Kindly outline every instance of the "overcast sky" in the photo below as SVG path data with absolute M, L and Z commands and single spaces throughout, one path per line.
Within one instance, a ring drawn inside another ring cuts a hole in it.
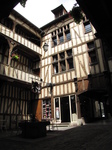
M 27 19 L 31 22 L 38 27 L 41 27 L 50 22 L 53 20 L 54 20 L 54 14 L 50 11 L 52 10 L 59 6 L 59 5 L 63 4 L 63 5 L 68 12 L 70 11 L 76 2 L 75 0 L 38 0 L 40 1 L 36 0 L 27 0 L 25 7 L 26 8 L 22 7 L 19 3 L 14 9 Z

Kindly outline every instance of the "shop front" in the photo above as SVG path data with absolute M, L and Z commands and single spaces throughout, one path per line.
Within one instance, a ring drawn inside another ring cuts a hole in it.
M 58 97 L 54 99 L 54 118 L 57 120 L 55 121 L 61 123 L 70 122 L 70 123 L 76 121 L 77 119 L 76 103 L 76 96 L 74 95 L 71 95 L 63 97 Z

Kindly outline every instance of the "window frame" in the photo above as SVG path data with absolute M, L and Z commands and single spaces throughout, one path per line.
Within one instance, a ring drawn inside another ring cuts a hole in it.
M 63 33 L 62 33 L 58 35 L 59 39 L 59 44 L 64 43 L 64 38 Z
M 62 72 L 66 71 L 66 64 L 65 60 L 61 60 L 60 63 L 60 72 Z
M 71 35 L 70 31 L 69 24 L 66 25 L 51 32 L 53 33 L 51 33 L 52 39 L 52 43 L 53 41 L 52 47 L 54 47 L 58 45 L 71 40 Z
M 53 63 L 53 74 L 57 74 L 59 70 L 58 63 L 57 61 L 57 63 Z
M 52 60 L 53 74 L 61 73 L 65 71 L 70 71 L 68 70 L 74 69 L 74 62 L 72 53 L 72 49 L 68 49 L 68 50 L 61 52 L 52 56 Z M 56 72 L 54 71 L 55 69 L 55 67 L 57 67 Z M 58 60 L 54 60 L 54 57 L 58 58 L 56 59 Z M 63 65 L 64 64 L 65 69 L 62 67 Z M 70 61 L 72 60 L 72 65 Z M 70 55 L 68 54 L 70 51 Z
M 94 41 L 92 41 L 87 43 L 88 55 L 89 55 L 89 63 L 90 65 L 94 65 L 98 63 L 98 61 L 97 61 L 96 48 L 95 47 Z M 95 59 L 92 58 L 95 57 Z M 91 53 L 94 53 L 94 54 Z M 90 45 L 91 44 L 91 45 Z M 91 55 L 92 54 L 92 55 Z M 93 56 L 92 55 L 93 55 Z M 92 56 L 92 57 L 91 57 Z M 94 61 L 95 60 L 95 61 Z
M 53 47 L 57 46 L 58 45 L 57 41 L 57 37 L 55 36 L 53 36 L 52 39 L 53 43 Z
M 51 118 L 51 99 L 46 99 L 42 101 L 42 119 L 45 119 L 46 120 L 46 119 L 50 119 Z M 49 108 L 49 110 L 48 109 L 46 110 L 46 108 Z M 44 117 L 44 115 L 47 115 Z M 45 108 L 43 106 L 45 106 Z M 46 112 L 44 113 L 44 112 Z M 49 113 L 49 115 L 48 114 Z M 45 111 L 44 110 L 45 110 Z M 49 112 L 48 112 L 49 111 Z M 50 116 L 49 116 L 50 115 Z
M 88 32 L 92 32 L 92 28 L 90 22 L 88 21 L 86 21 L 83 23 L 84 27 L 85 34 L 90 33 Z M 90 27 L 87 27 L 88 26 Z
M 65 41 L 67 41 L 71 40 L 71 34 L 69 29 L 65 31 Z M 69 33 L 69 38 L 68 36 Z
M 67 58 L 67 66 L 68 70 L 75 68 L 74 67 L 73 61 L 73 57 L 69 58 Z M 72 59 L 72 64 L 71 62 Z

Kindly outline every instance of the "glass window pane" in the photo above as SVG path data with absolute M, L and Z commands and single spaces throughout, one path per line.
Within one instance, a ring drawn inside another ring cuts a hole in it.
M 67 54 L 68 56 L 72 56 L 72 49 L 68 50 L 67 49 Z
M 61 61 L 60 64 L 61 68 L 61 71 L 65 71 L 66 69 L 65 61 Z
M 56 98 L 55 101 L 55 107 L 59 107 L 59 98 Z
M 66 35 L 66 40 L 68 40 L 66 41 L 71 40 L 71 36 L 70 32 L 65 33 Z
M 55 101 L 55 111 L 56 119 L 59 119 L 59 98 L 56 98 Z
M 75 95 L 74 95 L 70 97 L 71 99 L 71 108 L 72 114 L 75 113 L 76 113 L 76 108 L 75 99 Z
M 87 33 L 92 31 L 90 23 L 89 22 L 84 24 L 85 28 L 85 32 Z
M 88 54 L 89 52 L 89 58 L 90 56 L 89 60 L 90 58 L 90 63 L 94 63 L 98 61 L 97 60 L 95 48 L 94 42 L 93 41 L 88 43 L 87 42 L 87 46 L 89 50 Z
M 55 56 L 54 54 L 53 59 L 54 62 L 58 60 L 58 56 L 56 54 Z
M 64 59 L 65 57 L 65 55 L 63 51 L 62 53 L 58 54 L 60 55 L 60 59 Z
M 54 75 L 56 73 L 58 73 L 58 63 L 54 64 L 53 65 L 53 70 L 54 72 L 53 71 Z
M 68 65 L 68 69 L 70 69 L 74 68 L 73 65 L 73 58 L 69 58 L 71 59 L 67 59 Z
M 64 42 L 64 38 L 63 35 L 60 35 L 59 38 L 60 43 L 63 43 Z
M 56 46 L 57 45 L 57 41 L 56 37 L 52 39 L 53 41 L 53 46 Z
M 96 52 L 95 51 L 92 51 L 90 52 L 89 53 L 90 58 L 92 64 L 93 63 L 97 62 L 96 56 Z

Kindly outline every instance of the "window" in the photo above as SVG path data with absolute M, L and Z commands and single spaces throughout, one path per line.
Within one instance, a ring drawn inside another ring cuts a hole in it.
M 49 99 L 45 100 L 43 100 L 43 119 L 50 119 L 51 117 L 51 100 Z
M 57 63 L 58 59 L 58 57 L 59 56 L 55 55 L 53 57 L 53 72 L 54 74 L 58 73 L 58 61 Z
M 65 55 L 63 51 L 62 53 L 58 54 L 60 55 L 60 59 L 64 59 L 65 57 Z
M 55 18 L 57 18 L 63 15 L 63 11 L 62 10 L 58 11 L 55 15 Z
M 72 49 L 69 49 L 69 50 L 62 52 L 53 56 L 52 57 L 53 63 L 52 61 L 53 71 L 54 75 L 55 74 L 59 72 L 67 71 L 67 70 L 75 68 L 74 67 L 73 58 L 72 53 Z
M 58 44 L 60 44 L 67 41 L 71 40 L 71 36 L 69 26 L 69 24 L 66 25 L 52 32 L 51 35 L 52 35 L 53 47 L 57 45 Z M 56 34 L 57 32 L 57 36 Z M 58 42 L 57 43 L 57 41 L 58 41 Z
M 56 36 L 52 38 L 53 42 L 53 46 L 56 46 L 57 44 L 57 40 Z
M 72 49 L 66 51 L 67 53 L 67 62 L 68 70 L 74 68 L 73 63 L 73 62 Z
M 54 55 L 53 58 L 53 62 L 56 62 L 58 60 L 58 56 L 56 55 Z
M 60 114 L 59 109 L 59 98 L 56 98 L 55 101 L 55 111 L 56 119 L 59 119 Z
M 73 68 L 73 58 L 69 58 L 68 60 L 67 58 L 68 70 Z
M 71 106 L 72 114 L 75 113 L 76 113 L 76 108 L 75 99 L 75 95 L 71 95 L 73 96 L 70 96 L 71 102 Z
M 72 56 L 72 49 L 68 50 L 67 51 L 67 56 Z
M 66 69 L 65 61 L 61 61 L 60 64 L 60 71 L 65 71 Z
M 65 59 L 65 52 L 63 52 L 59 54 L 61 62 L 60 60 L 60 71 L 65 71 L 66 70 Z
M 65 36 L 66 41 L 71 40 L 70 30 L 69 29 L 66 33 L 65 31 L 65 34 L 66 38 Z
M 63 43 L 64 41 L 64 39 L 63 34 L 60 34 L 59 37 L 59 43 Z
M 95 50 L 91 51 L 89 51 L 90 62 L 92 63 L 96 63 L 97 62 Z
M 53 64 L 53 72 L 54 74 L 58 73 L 58 63 L 54 63 L 56 64 Z
M 89 62 L 92 64 L 97 62 L 96 52 L 94 42 L 93 41 L 88 43 L 87 44 L 89 57 Z
M 84 23 L 85 33 L 88 33 L 92 31 L 90 22 L 88 21 Z

